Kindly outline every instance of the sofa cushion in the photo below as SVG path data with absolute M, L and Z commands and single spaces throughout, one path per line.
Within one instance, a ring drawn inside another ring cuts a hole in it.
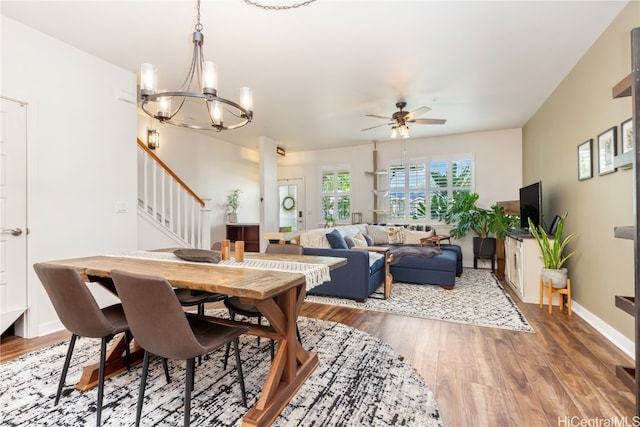
M 344 238 L 340 232 L 335 228 L 332 232 L 326 233 L 326 237 L 332 249 L 349 249 L 349 248 Z
M 373 246 L 375 244 L 373 238 L 367 234 L 363 234 L 363 236 L 367 242 L 367 246 Z
M 403 244 L 420 244 L 420 238 L 431 237 L 435 234 L 433 230 L 429 231 L 413 231 L 405 228 L 404 233 L 404 239 Z
M 354 240 L 355 244 L 355 246 L 363 247 L 365 246 L 369 246 L 368 242 L 360 232 L 359 232 L 355 235 L 350 237 Z
M 375 245 L 385 244 L 389 244 L 387 233 L 385 227 L 376 225 L 367 225 L 367 233 L 372 239 Z
M 388 244 L 403 244 L 404 240 L 404 227 L 388 226 L 386 228 L 388 239 Z
M 318 230 L 312 230 L 305 232 L 300 235 L 299 241 L 300 245 L 304 247 L 317 248 L 332 249 L 326 237 L 326 229 L 320 229 Z
M 350 249 L 357 245 L 353 237 L 349 236 L 344 236 L 344 239 L 346 243 L 348 248 Z

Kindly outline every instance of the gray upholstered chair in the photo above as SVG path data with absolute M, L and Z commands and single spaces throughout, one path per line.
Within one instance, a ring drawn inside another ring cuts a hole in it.
M 257 318 L 258 324 L 261 324 L 262 318 L 262 313 L 255 306 L 241 303 L 238 297 L 229 297 L 224 299 L 224 303 L 228 310 L 231 319 L 235 320 L 236 315 L 241 315 L 250 318 Z M 269 244 L 264 253 L 278 254 L 303 255 L 303 247 L 295 244 Z M 224 367 L 226 368 L 228 358 L 231 345 L 227 344 L 224 361 Z M 273 359 L 275 348 L 274 340 L 271 340 L 270 347 L 271 358 Z M 297 327 L 296 329 L 298 340 L 302 340 Z M 258 336 L 258 345 L 260 341 Z
M 144 350 L 143 369 L 137 406 L 136 427 L 140 422 L 150 354 L 154 354 L 163 358 L 186 360 L 186 379 L 184 405 L 184 425 L 188 427 L 190 420 L 190 407 L 191 393 L 194 387 L 195 367 L 195 357 L 210 353 L 228 343 L 233 342 L 236 355 L 236 367 L 238 374 L 243 404 L 246 406 L 246 397 L 241 364 L 238 350 L 238 337 L 249 330 L 245 327 L 233 327 L 209 322 L 200 316 L 184 312 L 170 284 L 162 277 L 143 275 L 114 270 L 111 274 L 123 306 L 131 331 L 137 342 Z
M 78 337 L 101 338 L 101 346 L 97 403 L 97 425 L 101 425 L 101 420 L 107 343 L 116 334 L 125 333 L 126 344 L 127 368 L 130 368 L 129 339 L 129 329 L 122 306 L 118 304 L 101 309 L 98 305 L 79 273 L 73 268 L 43 263 L 38 263 L 33 266 L 46 291 L 61 322 L 72 334 L 56 394 L 55 405 L 58 404 L 72 355 L 75 343 Z

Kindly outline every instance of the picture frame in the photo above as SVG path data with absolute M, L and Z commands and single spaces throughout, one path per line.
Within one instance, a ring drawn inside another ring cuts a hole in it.
M 362 224 L 362 213 L 358 212 L 354 212 L 353 214 L 352 212 L 352 224 Z
M 621 152 L 625 153 L 633 150 L 634 146 L 633 135 L 633 122 L 631 118 L 621 123 L 620 127 L 621 131 L 620 130 L 621 140 Z
M 578 179 L 582 181 L 593 177 L 593 168 L 592 153 L 593 139 L 590 139 L 578 145 L 577 151 L 578 157 Z
M 599 175 L 604 175 L 612 173 L 616 171 L 614 164 L 614 158 L 617 154 L 617 127 L 611 127 L 598 135 L 598 157 Z

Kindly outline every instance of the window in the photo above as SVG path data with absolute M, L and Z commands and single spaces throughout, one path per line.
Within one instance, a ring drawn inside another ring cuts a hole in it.
M 339 170 L 337 171 L 324 171 L 322 177 L 322 218 L 326 221 L 332 221 L 338 223 L 349 222 L 351 217 L 350 207 L 351 199 L 350 188 L 350 172 L 345 170 Z
M 418 219 L 441 220 L 443 214 L 446 209 L 447 202 L 455 193 L 472 191 L 472 160 L 468 159 L 452 160 L 412 161 L 406 165 L 391 165 L 389 169 L 389 204 L 389 220 L 401 220 Z M 427 170 L 429 179 L 427 183 Z

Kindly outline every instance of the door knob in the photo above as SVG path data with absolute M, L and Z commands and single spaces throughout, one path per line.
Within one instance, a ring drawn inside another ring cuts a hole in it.
M 2 229 L 0 232 L 0 234 L 10 234 L 14 236 L 19 236 L 24 232 L 19 228 L 15 228 L 13 229 Z

